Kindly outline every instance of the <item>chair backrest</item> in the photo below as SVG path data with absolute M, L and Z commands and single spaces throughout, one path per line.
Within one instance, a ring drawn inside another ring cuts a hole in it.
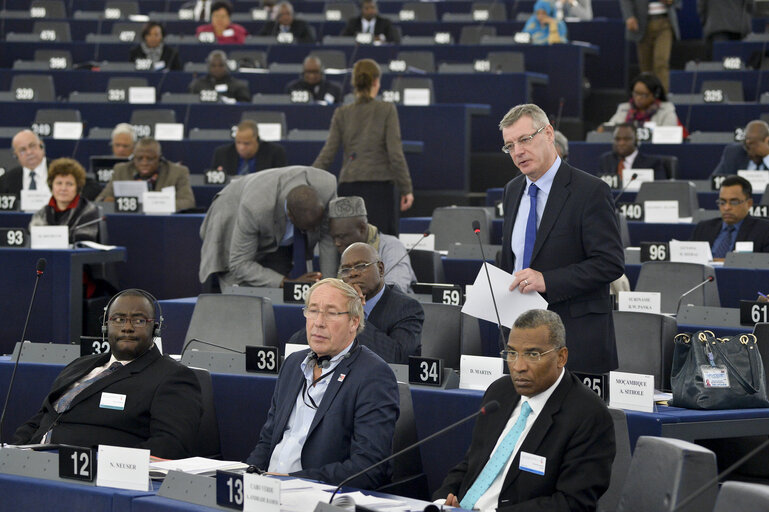
M 405 61 L 408 67 L 417 69 L 426 73 L 435 73 L 435 63 L 433 51 L 400 51 L 397 55 L 397 59 Z
M 472 25 L 470 26 L 464 26 L 461 30 L 459 44 L 464 45 L 480 44 L 482 36 L 496 36 L 497 34 L 496 27 L 484 25 Z
M 505 4 L 496 2 L 491 3 L 485 2 L 474 2 L 471 7 L 471 11 L 475 19 L 479 21 L 507 21 L 507 14 Z M 485 11 L 488 17 L 485 20 L 477 14 L 480 11 Z
M 701 208 L 693 211 L 692 218 L 692 224 L 696 224 L 704 220 L 708 220 L 716 218 L 720 218 L 721 215 L 719 210 L 709 210 Z
M 53 79 L 51 75 L 43 75 L 37 74 L 35 75 L 14 75 L 11 81 L 11 85 L 10 89 L 12 93 L 16 92 L 16 99 L 21 99 L 17 91 L 31 89 L 33 92 L 33 97 L 28 99 L 26 95 L 23 95 L 23 98 L 42 102 L 54 102 L 56 97 Z
M 244 111 L 241 116 L 241 120 L 251 119 L 257 123 L 257 125 L 280 125 L 280 140 L 285 138 L 287 131 L 287 125 L 285 112 L 280 111 Z M 269 140 L 263 135 L 263 130 L 260 126 L 259 130 L 261 139 Z
M 238 64 L 238 68 L 256 68 L 267 69 L 267 57 L 266 52 L 255 50 L 236 50 L 229 53 L 229 59 L 234 61 Z
M 432 78 L 409 76 L 398 76 L 391 82 L 391 89 L 400 93 L 400 99 L 401 103 L 406 103 L 405 93 L 406 89 L 425 89 L 429 90 L 429 104 L 434 104 L 436 101 Z
M 155 124 L 160 123 L 176 123 L 176 117 L 175 111 L 170 109 L 141 109 L 133 111 L 129 122 L 134 128 L 136 134 L 138 138 L 149 136 L 154 136 Z
M 13 150 L 10 148 L 0 148 L 0 177 L 8 170 L 18 165 L 18 162 L 14 156 Z
M 63 60 L 65 65 L 64 68 L 69 69 L 72 65 L 72 59 L 71 52 L 67 50 L 61 50 L 41 49 L 39 50 L 35 50 L 34 55 L 34 61 L 39 62 L 45 62 L 49 64 L 49 68 L 60 68 L 57 66 L 52 66 L 50 65 L 55 62 L 51 59 Z
M 690 143 L 721 144 L 728 144 L 734 142 L 734 132 L 717 132 L 695 131 L 689 134 L 688 140 Z
M 119 18 L 126 18 L 132 15 L 139 14 L 139 7 L 138 2 L 127 0 L 107 0 L 105 3 L 105 14 L 108 9 L 115 9 L 119 11 Z M 141 32 L 139 31 L 137 34 Z
M 481 228 L 480 236 L 482 244 L 490 244 L 490 231 L 492 216 L 485 207 L 463 207 L 451 206 L 436 208 L 433 213 L 429 229 L 431 233 L 435 235 L 435 250 L 447 250 L 452 243 L 478 243 L 478 238 L 472 230 L 473 221 L 479 221 Z
M 423 303 L 425 318 L 422 330 L 422 356 L 440 358 L 444 359 L 444 367 L 458 369 L 460 360 L 461 354 L 482 355 L 480 329 L 476 318 L 463 314 L 460 306 L 432 303 Z
M 346 54 L 340 50 L 312 50 L 308 56 L 313 56 L 320 59 L 324 69 L 332 68 L 333 69 L 344 69 L 348 68 Z
M 197 368 L 190 368 L 198 379 L 201 389 L 202 405 L 203 409 L 197 439 L 196 451 L 195 455 L 210 458 L 221 458 L 221 450 L 220 437 L 215 405 L 211 375 L 208 370 Z
M 324 7 L 324 14 L 330 11 L 339 11 L 341 15 L 340 21 L 346 21 L 350 18 L 358 15 L 359 10 L 357 5 L 353 2 L 327 2 Z
M 678 174 L 679 164 L 679 160 L 677 156 L 673 155 L 654 155 L 661 159 L 665 172 L 667 179 L 674 180 L 677 178 Z
M 726 481 L 722 485 L 717 497 L 715 506 L 712 512 L 731 512 L 735 511 L 746 512 L 764 512 L 769 510 L 769 485 L 735 481 Z
M 259 346 L 278 346 L 278 341 L 272 301 L 264 297 L 240 295 L 202 294 L 198 297 L 185 338 L 184 349 L 195 348 L 205 351 L 218 352 L 227 350 L 189 341 L 194 338 L 238 351 L 245 351 L 246 345 Z M 235 323 L 232 319 L 239 319 Z
M 64 2 L 60 0 L 33 0 L 30 5 L 30 12 L 33 12 L 33 9 L 44 8 L 45 12 L 43 17 L 49 19 L 67 19 L 68 17 L 66 8 Z
M 642 182 L 635 202 L 642 203 L 649 200 L 677 200 L 679 205 L 679 217 L 691 217 L 693 211 L 699 208 L 697 192 L 694 183 L 687 181 L 675 181 L 671 182 L 663 181 L 656 181 L 652 182 Z
M 58 121 L 71 122 L 82 122 L 82 119 L 80 111 L 76 109 L 39 109 L 36 113 L 34 123 L 41 123 L 53 125 L 53 123 Z
M 37 35 L 42 41 L 55 42 L 72 42 L 70 26 L 69 22 L 65 21 L 35 21 L 33 25 L 33 33 Z
M 129 87 L 144 87 L 148 85 L 147 79 L 143 77 L 112 77 L 108 79 L 107 86 L 107 91 L 118 89 L 126 91 L 126 98 Z
M 108 228 L 103 204 L 97 204 L 97 209 L 100 219 L 98 223 L 98 243 L 106 245 L 109 243 L 109 239 Z
M 713 276 L 714 280 L 684 297 L 682 304 L 691 304 L 701 306 L 707 306 L 720 307 L 717 278 L 713 268 L 708 265 L 674 262 L 644 262 L 641 268 L 634 291 L 661 292 L 661 308 L 663 313 L 677 313 L 678 303 L 681 295 L 703 281 L 709 276 Z
M 709 90 L 719 90 L 723 91 L 724 96 L 724 101 L 731 102 L 743 102 L 744 98 L 743 85 L 741 80 L 703 80 L 700 90 L 702 92 Z
M 401 10 L 404 11 L 414 11 L 414 21 L 431 22 L 437 22 L 437 11 L 434 3 L 407 2 L 402 5 Z
M 418 282 L 427 283 L 441 283 L 445 282 L 445 276 L 442 263 L 441 254 L 435 251 L 414 249 L 409 255 L 410 261 Z
M 712 451 L 692 443 L 676 439 L 641 436 L 636 445 L 616 512 L 672 512 L 678 504 L 698 489 L 716 477 L 716 457 Z M 714 482 L 712 486 L 677 512 L 700 512 L 713 510 L 718 485 Z
M 117 22 L 112 25 L 111 34 L 118 37 L 121 42 L 139 42 L 141 39 L 141 35 L 143 28 L 143 24 L 134 22 Z
M 678 333 L 676 320 L 667 315 L 624 311 L 613 311 L 613 318 L 619 366 L 617 370 L 626 372 L 653 375 L 655 380 L 655 389 L 670 389 L 670 375 L 673 351 L 673 338 Z
M 489 52 L 487 55 L 492 72 L 514 73 L 525 72 L 525 57 L 523 52 L 507 51 L 502 51 L 498 52 Z
M 599 498 L 597 506 L 598 512 L 613 512 L 617 506 L 621 492 L 626 480 L 631 459 L 631 453 L 627 421 L 626 415 L 624 410 L 615 408 L 608 408 L 614 422 L 615 441 L 616 451 L 612 466 L 610 485 L 606 492 Z
M 616 216 L 619 228 L 622 245 L 626 248 L 631 246 L 628 222 L 627 218 L 619 212 L 616 212 Z
M 768 184 L 762 195 L 761 199 L 759 203 L 761 205 L 769 205 L 769 186 Z
M 613 143 L 613 134 L 611 130 L 601 132 L 593 131 L 589 131 L 586 136 L 586 142 L 593 143 Z

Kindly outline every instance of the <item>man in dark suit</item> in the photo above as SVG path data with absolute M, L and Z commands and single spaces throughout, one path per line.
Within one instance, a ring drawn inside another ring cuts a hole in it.
M 306 91 L 312 101 L 324 104 L 332 104 L 337 103 L 341 100 L 342 94 L 341 87 L 335 83 L 326 79 L 324 73 L 322 62 L 318 57 L 312 56 L 307 56 L 303 62 L 303 68 L 302 77 L 289 83 L 285 88 L 285 92 L 290 93 L 294 91 Z
M 376 0 L 363 0 L 361 3 L 361 15 L 350 18 L 347 23 L 341 34 L 343 36 L 354 36 L 359 33 L 372 33 L 373 39 L 383 42 L 389 41 L 390 42 L 399 43 L 400 39 L 398 31 L 394 28 L 390 20 L 384 17 L 378 16 L 378 9 Z
M 235 79 L 230 73 L 227 63 L 227 57 L 224 51 L 218 50 L 214 50 L 208 56 L 206 60 L 208 67 L 208 73 L 204 76 L 196 78 L 189 84 L 188 89 L 191 94 L 199 94 L 203 91 L 216 91 L 220 99 L 227 103 L 242 102 L 251 103 L 251 95 L 247 81 Z
M 731 144 L 724 148 L 721 159 L 711 176 L 736 174 L 740 170 L 769 170 L 769 125 L 765 121 L 755 120 L 747 124 L 745 128 L 745 139 L 743 144 Z
M 721 214 L 720 218 L 705 220 L 698 223 L 690 239 L 694 241 L 708 241 L 711 246 L 713 258 L 724 258 L 727 252 L 734 250 L 735 243 L 741 241 L 753 241 L 753 252 L 769 252 L 769 221 L 750 216 L 750 209 L 753 204 L 751 183 L 739 176 L 734 175 L 726 177 L 722 182 L 717 203 Z
M 259 35 L 266 36 L 276 36 L 281 33 L 292 33 L 294 42 L 301 43 L 312 44 L 316 42 L 314 31 L 308 23 L 302 20 L 294 18 L 294 9 L 291 3 L 287 1 L 281 1 L 274 6 L 272 11 L 274 21 L 268 21 L 262 28 Z
M 601 373 L 615 369 L 618 365 L 612 315 L 612 302 L 609 292 L 609 284 L 621 276 L 624 270 L 624 255 L 610 189 L 604 182 L 561 161 L 554 146 L 554 131 L 543 111 L 534 104 L 517 105 L 507 113 L 500 123 L 505 145 L 503 150 L 509 154 L 522 174 L 509 182 L 505 187 L 503 237 L 501 267 L 515 274 L 510 291 L 517 287 L 523 293 L 539 292 L 549 304 L 548 309 L 559 314 L 570 334 L 571 369 L 575 371 Z
M 284 148 L 276 143 L 261 140 L 258 136 L 258 127 L 255 121 L 248 119 L 242 121 L 237 127 L 235 142 L 216 147 L 212 161 L 211 167 L 225 172 L 229 175 L 243 175 L 267 169 L 282 167 L 286 166 L 286 153 Z
M 597 501 L 609 486 L 615 447 L 613 421 L 605 405 L 596 394 L 565 368 L 569 353 L 565 343 L 565 330 L 557 314 L 542 310 L 529 310 L 517 318 L 503 354 L 511 373 L 490 384 L 482 402 L 497 401 L 501 406 L 496 413 L 479 417 L 474 429 L 471 444 L 463 460 L 451 470 L 433 498 L 446 500 L 446 505 L 470 509 L 508 511 L 587 511 L 596 509 Z
M 424 311 L 419 302 L 384 282 L 384 264 L 379 258 L 376 250 L 370 245 L 358 242 L 350 245 L 342 255 L 339 276 L 343 281 L 356 289 L 363 303 L 366 323 L 364 330 L 356 337 L 360 344 L 369 348 L 388 363 L 407 364 L 409 355 L 419 356 L 421 352 L 421 333 L 424 320 Z M 291 336 L 290 343 L 306 343 L 306 331 L 303 329 Z
M 154 456 L 174 459 L 197 455 L 197 438 L 202 412 L 201 390 L 197 378 L 190 369 L 166 356 L 162 356 L 153 342 L 154 336 L 159 336 L 162 317 L 155 309 L 154 299 L 144 291 L 132 289 L 119 293 L 108 306 L 104 325 L 110 346 L 110 353 L 82 357 L 69 364 L 57 377 L 39 412 L 15 432 L 13 444 L 58 443 L 89 447 L 102 444 L 149 449 Z
M 21 190 L 48 190 L 47 180 L 48 170 L 44 144 L 36 134 L 30 130 L 26 129 L 17 133 L 12 140 L 12 149 L 15 158 L 19 161 L 19 165 L 8 170 L 0 177 L 0 194 L 13 194 L 19 197 Z
M 355 339 L 364 327 L 363 306 L 356 290 L 338 279 L 331 278 L 315 283 L 308 293 L 305 309 L 307 339 L 310 349 L 294 353 L 287 358 L 280 371 L 267 419 L 261 431 L 257 445 L 246 461 L 250 464 L 273 473 L 290 475 L 336 484 L 389 455 L 392 449 L 392 440 L 399 411 L 399 391 L 393 372 L 384 361 Z M 351 481 L 349 485 L 364 489 L 374 489 L 388 482 L 388 468 L 383 465 Z
M 637 145 L 636 129 L 632 124 L 623 123 L 616 126 L 614 130 L 612 151 L 604 153 L 600 156 L 600 170 L 602 174 L 615 174 L 619 176 L 621 186 L 622 174 L 628 169 L 654 169 L 654 180 L 665 180 L 673 178 L 668 175 L 662 158 L 654 155 L 648 155 L 640 152 Z

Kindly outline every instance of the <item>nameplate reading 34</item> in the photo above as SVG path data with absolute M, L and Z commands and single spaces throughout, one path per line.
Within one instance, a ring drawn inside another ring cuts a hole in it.
M 243 475 L 219 470 L 216 473 L 216 503 L 220 506 L 237 510 L 243 510 Z
M 454 285 L 450 287 L 442 287 L 434 286 L 432 289 L 432 302 L 436 303 L 454 305 L 462 305 L 464 302 L 464 296 L 460 285 Z
M 246 346 L 246 361 L 245 366 L 247 371 L 251 372 L 268 373 L 272 373 L 277 374 L 279 369 L 279 355 L 277 347 L 255 346 Z
M 90 448 L 85 448 L 70 446 L 61 446 L 59 449 L 59 478 L 72 479 L 91 482 L 95 477 L 95 463 L 94 450 Z
M 742 300 L 740 303 L 740 325 L 754 325 L 757 323 L 762 323 L 769 322 L 769 302 L 746 301 Z
M 16 248 L 29 247 L 29 237 L 25 228 L 0 228 L 0 247 Z
M 313 283 L 307 282 L 285 282 L 283 288 L 283 302 L 291 304 L 304 303 L 307 294 Z
M 423 357 L 415 356 L 409 356 L 409 383 L 418 385 L 441 386 L 443 373 L 443 360 L 438 358 Z

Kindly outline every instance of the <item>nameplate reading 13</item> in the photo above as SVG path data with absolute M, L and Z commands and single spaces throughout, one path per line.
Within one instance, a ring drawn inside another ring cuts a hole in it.
M 450 287 L 444 287 L 434 286 L 432 289 L 432 302 L 436 303 L 452 305 L 462 305 L 464 302 L 464 296 L 460 285 L 454 285 Z
M 59 457 L 59 478 L 72 479 L 91 482 L 95 477 L 95 463 L 94 450 L 90 448 L 84 448 L 72 446 L 60 446 L 58 451 Z
M 283 299 L 284 303 L 292 304 L 304 303 L 307 294 L 313 283 L 309 282 L 285 282 L 283 286 Z
M 415 356 L 409 356 L 409 383 L 418 385 L 441 386 L 443 373 L 443 360 L 438 358 L 423 357 Z
M 225 471 L 217 470 L 216 475 L 216 503 L 220 506 L 237 510 L 243 510 L 243 475 Z
M 246 370 L 250 372 L 269 373 L 277 374 L 279 369 L 279 353 L 277 347 L 255 346 L 246 346 L 246 360 L 245 364 Z
M 764 323 L 769 322 L 769 302 L 746 301 L 742 300 L 740 303 L 740 325 L 754 325 L 757 323 Z

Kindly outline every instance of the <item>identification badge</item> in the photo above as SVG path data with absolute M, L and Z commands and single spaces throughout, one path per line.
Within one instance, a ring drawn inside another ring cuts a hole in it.
M 528 472 L 544 476 L 546 464 L 546 457 L 528 453 L 521 451 L 520 456 L 519 469 Z
M 100 408 L 104 408 L 118 410 L 124 410 L 124 407 L 126 399 L 126 395 L 122 394 L 117 394 L 113 393 L 103 392 L 101 396 Z
M 704 384 L 706 388 L 729 388 L 729 380 L 727 368 L 722 365 L 717 366 L 703 365 L 700 368 Z

